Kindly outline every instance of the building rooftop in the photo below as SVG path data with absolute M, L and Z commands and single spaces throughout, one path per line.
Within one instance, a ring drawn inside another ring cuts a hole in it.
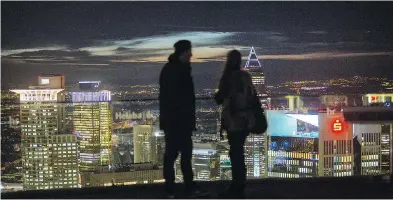
M 276 198 L 282 199 L 283 198 L 290 199 L 305 198 L 321 198 L 325 199 L 332 198 L 357 198 L 366 199 L 393 198 L 393 184 L 381 176 L 367 176 L 355 177 L 331 178 L 284 179 L 247 180 L 246 198 L 254 199 L 267 198 L 271 199 Z M 6 199 L 16 198 L 19 199 L 36 198 L 43 199 L 48 198 L 55 199 L 59 198 L 64 199 L 76 198 L 83 199 L 95 198 L 104 199 L 108 198 L 113 199 L 131 199 L 135 198 L 144 199 L 164 198 L 163 184 L 147 184 L 145 185 L 122 186 L 73 189 L 63 189 L 40 191 L 31 191 L 3 193 L 1 198 Z M 204 190 L 209 191 L 211 195 L 206 198 L 217 198 L 218 193 L 225 190 L 229 184 L 229 181 L 216 181 L 212 182 L 198 182 L 198 185 Z M 178 185 L 180 191 L 181 185 Z

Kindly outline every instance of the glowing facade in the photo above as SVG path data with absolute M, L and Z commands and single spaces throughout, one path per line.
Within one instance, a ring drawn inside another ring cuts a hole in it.
M 392 140 L 393 128 L 392 117 L 393 109 L 388 107 L 367 107 L 363 108 L 344 108 L 344 115 L 350 127 L 353 127 L 355 163 L 355 171 L 356 175 L 370 175 L 387 174 L 392 172 Z
M 393 171 L 393 162 L 392 157 L 393 147 L 392 142 L 393 142 L 392 138 L 393 134 L 393 123 L 385 123 L 381 125 L 381 174 L 390 173 Z
M 266 165 L 268 177 L 272 177 L 291 178 L 332 176 L 330 177 L 352 176 L 354 171 L 353 169 L 354 165 L 353 127 L 348 125 L 345 120 L 342 112 L 336 113 L 329 111 L 325 113 L 320 113 L 312 115 L 308 114 L 297 114 L 286 111 L 272 110 L 267 110 L 268 132 L 267 160 Z M 373 149 L 363 153 L 368 155 L 375 151 Z
M 375 124 L 374 125 L 368 124 L 353 124 L 354 136 L 355 134 L 354 141 L 354 150 L 355 156 L 358 156 L 358 159 L 355 158 L 355 169 L 358 175 L 376 175 L 381 174 L 381 125 Z
M 152 162 L 156 160 L 155 155 L 156 157 L 155 150 L 156 147 L 154 143 L 153 133 L 153 129 L 152 125 L 135 125 L 134 128 L 134 163 L 137 163 Z
M 194 180 L 199 181 L 209 181 L 224 180 L 220 178 L 220 163 L 219 154 L 215 144 L 211 143 L 193 143 L 192 160 L 192 168 L 194 175 Z M 175 169 L 176 177 L 177 182 L 183 182 L 183 176 L 181 170 L 181 156 L 179 156 L 176 161 L 175 165 Z
M 301 97 L 302 96 L 285 96 L 285 98 L 287 101 L 287 106 L 290 111 L 298 111 L 303 109 L 304 107 L 304 103 Z
M 265 135 L 255 135 L 251 134 L 246 140 L 245 145 L 245 161 L 247 169 L 247 178 L 260 178 L 264 176 L 265 172 Z M 265 81 L 265 75 L 262 69 L 262 67 L 254 48 L 255 47 L 251 47 L 247 62 L 244 68 L 249 72 L 251 76 L 252 82 L 257 92 L 262 104 L 265 108 L 268 104 L 268 97 L 266 92 Z
M 110 91 L 83 91 L 79 92 L 72 92 L 73 112 L 72 110 L 73 128 L 73 133 L 78 137 L 78 141 L 80 153 L 80 172 L 91 172 L 95 170 L 96 166 L 105 165 L 109 165 L 111 162 L 111 153 L 112 146 L 111 142 L 112 132 L 111 126 Z
M 251 134 L 251 135 L 247 137 L 244 147 L 245 158 L 245 162 L 247 170 L 247 178 L 251 179 L 264 177 L 265 171 L 265 135 L 257 135 Z
M 290 178 L 315 177 L 318 175 L 318 162 L 319 158 L 318 149 L 318 138 L 319 134 L 318 123 L 318 115 L 290 114 L 285 111 L 271 110 L 267 110 L 267 116 L 268 122 L 267 141 L 266 176 L 269 177 Z
M 218 179 L 219 170 L 218 166 L 219 162 L 218 156 L 216 148 L 211 144 L 207 143 L 203 144 L 197 143 L 194 146 L 192 163 L 193 169 L 195 176 L 194 180 L 207 181 L 214 181 Z
M 112 171 L 107 167 L 99 172 L 101 173 L 87 173 L 82 175 L 82 185 L 85 187 L 93 187 L 112 186 L 114 185 L 119 186 L 128 185 L 143 184 L 160 183 L 164 182 L 162 169 L 157 168 L 151 163 L 139 163 L 137 164 L 132 164 L 126 168 L 119 168 L 115 170 L 115 172 Z
M 363 97 L 363 105 L 366 106 L 367 106 L 374 103 L 390 103 L 390 106 L 393 101 L 393 93 L 388 93 L 386 94 L 365 94 Z
M 318 117 L 320 134 L 319 137 L 319 161 L 318 172 L 319 176 L 332 176 L 337 177 L 348 176 L 352 176 L 354 167 L 353 165 L 354 161 L 353 138 L 353 127 L 348 125 L 348 124 L 344 119 L 343 113 L 341 112 L 336 113 L 329 110 L 325 113 L 319 113 Z
M 79 173 L 77 160 L 78 156 L 78 152 L 76 144 L 76 137 L 71 134 L 58 134 L 63 129 L 64 107 L 57 102 L 64 101 L 64 96 L 63 89 L 28 89 L 26 90 L 12 90 L 20 95 L 20 122 L 22 130 L 22 160 L 23 188 L 26 190 L 49 189 L 56 188 L 73 188 L 78 187 L 78 175 Z
M 244 68 L 250 73 L 252 79 L 252 83 L 253 83 L 257 91 L 263 105 L 263 106 L 267 106 L 268 102 L 268 96 L 266 92 L 265 79 L 265 75 L 262 69 L 262 67 L 254 48 L 255 47 L 251 47 L 247 62 Z

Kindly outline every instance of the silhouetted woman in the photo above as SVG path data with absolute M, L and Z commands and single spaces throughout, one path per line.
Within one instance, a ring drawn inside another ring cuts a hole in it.
M 240 52 L 236 50 L 233 50 L 228 53 L 227 60 L 219 86 L 219 91 L 215 94 L 215 99 L 218 105 L 223 105 L 223 109 L 221 122 L 222 132 L 224 129 L 227 133 L 228 140 L 230 147 L 229 153 L 232 167 L 232 181 L 228 192 L 223 195 L 232 198 L 243 198 L 244 194 L 246 175 L 246 170 L 244 154 L 244 144 L 246 139 L 255 120 L 253 116 L 249 106 L 255 90 L 252 84 L 251 78 L 248 72 L 241 70 L 241 56 Z

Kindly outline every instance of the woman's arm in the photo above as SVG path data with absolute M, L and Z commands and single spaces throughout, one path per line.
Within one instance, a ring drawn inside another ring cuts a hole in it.
M 220 82 L 219 86 L 219 90 L 218 91 L 215 95 L 215 97 L 214 97 L 217 104 L 219 105 L 223 104 L 225 98 L 227 97 L 228 93 L 228 86 L 225 84 L 224 83 L 223 78 Z

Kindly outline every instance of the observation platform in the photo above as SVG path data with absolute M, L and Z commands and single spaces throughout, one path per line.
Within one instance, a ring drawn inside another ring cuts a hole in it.
M 393 185 L 387 177 L 377 176 L 351 176 L 353 177 L 333 178 L 317 178 L 295 179 L 269 179 L 247 180 L 246 195 L 246 199 L 262 199 L 266 198 L 271 199 L 277 198 L 282 199 L 295 199 L 299 198 L 310 199 L 308 198 L 321 199 L 337 198 L 344 199 L 393 199 Z M 81 199 L 141 199 L 155 199 L 164 198 L 163 184 L 147 184 L 143 185 L 121 186 L 68 189 L 60 189 L 36 191 L 30 191 L 2 193 L 1 198 L 6 199 L 72 199 L 76 198 Z M 226 189 L 230 182 L 228 181 L 216 181 L 212 182 L 198 182 L 198 186 L 202 189 L 210 192 L 211 195 L 205 198 L 218 198 L 218 194 Z M 182 185 L 178 183 L 178 192 L 182 191 Z

